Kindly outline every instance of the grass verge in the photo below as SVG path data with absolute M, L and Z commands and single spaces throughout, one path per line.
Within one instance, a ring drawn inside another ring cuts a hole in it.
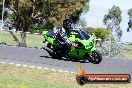
M 1 72 L 0 79 L 0 88 L 132 88 L 132 84 L 86 84 L 83 86 L 78 85 L 76 82 L 75 78 L 75 74 L 59 72 L 55 72 L 48 70 L 32 68 L 19 67 L 13 66 L 15 65 L 0 64 L 0 74 Z
M 26 39 L 27 43 L 27 47 L 36 47 L 41 48 L 43 44 L 43 36 L 41 35 L 27 34 L 27 41 Z M 3 31 L 2 34 L 2 41 L 6 43 L 8 45 L 17 45 L 17 44 L 14 40 L 12 36 L 9 32 L 5 31 Z M 20 39 L 20 33 L 14 32 L 14 34 L 18 37 L 16 38 Z
M 127 58 L 132 59 L 132 44 L 127 44 L 123 45 L 122 55 Z

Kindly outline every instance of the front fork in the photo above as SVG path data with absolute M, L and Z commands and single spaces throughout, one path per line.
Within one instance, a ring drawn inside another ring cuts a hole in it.
M 84 58 L 88 59 L 88 61 L 91 61 L 89 62 L 93 61 L 94 58 L 92 58 L 92 54 L 94 50 L 95 52 L 96 48 L 94 47 L 92 47 L 90 48 L 85 51 Z
M 91 56 L 94 50 L 95 52 L 96 48 L 94 47 L 92 47 L 88 49 L 85 51 L 85 53 L 90 55 Z

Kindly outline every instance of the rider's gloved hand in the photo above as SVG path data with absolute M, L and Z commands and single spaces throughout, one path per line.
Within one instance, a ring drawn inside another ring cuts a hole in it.
M 72 43 L 72 47 L 78 47 L 78 44 L 76 43 Z

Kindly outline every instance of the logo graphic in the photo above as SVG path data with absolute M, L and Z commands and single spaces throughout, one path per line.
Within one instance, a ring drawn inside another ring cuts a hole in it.
M 130 83 L 131 79 L 131 76 L 128 74 L 86 74 L 85 70 L 80 66 L 78 70 L 78 74 L 76 76 L 76 80 L 78 84 L 83 85 L 86 83 Z

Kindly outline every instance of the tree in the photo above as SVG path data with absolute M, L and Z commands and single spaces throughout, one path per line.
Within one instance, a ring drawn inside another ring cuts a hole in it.
M 114 5 L 108 12 L 108 14 L 105 14 L 103 21 L 103 22 L 107 27 L 109 31 L 110 29 L 111 35 L 109 38 L 110 42 L 111 43 L 105 44 L 110 46 L 107 47 L 105 48 L 107 49 L 103 48 L 103 49 L 108 50 L 108 52 L 110 56 L 113 55 L 118 55 L 122 53 L 120 53 L 121 51 L 121 47 L 122 47 L 120 42 L 122 34 L 122 29 L 121 31 L 120 24 L 122 19 L 121 15 L 121 11 L 119 7 Z M 107 48 L 109 47 L 109 49 Z
M 2 7 L 2 0 L 0 2 L 0 7 Z
M 129 19 L 130 18 L 132 18 L 132 8 L 128 10 Z
M 60 25 L 65 18 L 69 18 L 73 20 L 74 24 L 75 23 L 79 20 L 79 18 L 82 12 L 84 12 L 88 11 L 89 6 L 88 2 L 89 4 L 89 0 L 80 0 L 76 1 L 72 0 L 57 0 L 53 1 L 53 0 L 50 2 L 50 9 L 49 7 L 50 11 L 49 16 L 48 18 L 50 19 L 48 19 L 50 23 L 54 23 L 56 25 Z
M 129 30 L 132 29 L 132 8 L 128 10 L 128 13 L 130 20 L 128 21 L 128 25 L 127 32 L 131 31 Z
M 76 0 L 78 1 L 70 0 L 6 0 L 6 7 L 10 9 L 10 10 L 14 12 L 14 14 L 12 14 L 12 21 L 13 25 L 17 30 L 21 30 L 22 31 L 21 36 L 21 40 L 23 41 L 18 40 L 14 35 L 15 39 L 19 45 L 20 46 L 27 46 L 26 43 L 26 33 L 24 32 L 28 31 L 36 19 L 42 18 L 46 20 L 46 26 L 47 28 L 51 28 L 56 25 L 61 25 L 62 21 L 66 18 L 71 18 L 75 24 L 77 22 L 81 13 L 85 11 L 88 11 L 89 5 L 89 0 Z
M 116 24 L 119 25 L 122 19 L 121 15 L 121 11 L 119 7 L 117 6 L 116 8 L 115 4 L 110 10 L 109 8 L 108 14 L 105 14 L 103 21 L 103 22 L 106 26 L 108 19 L 116 18 Z
M 108 12 L 108 14 L 105 14 L 103 21 L 104 24 L 107 25 L 108 28 L 111 32 L 113 35 L 116 31 L 118 39 L 120 40 L 122 35 L 122 30 L 121 30 L 119 25 L 120 25 L 122 19 L 121 15 L 121 11 L 119 7 L 114 5 Z M 113 36 L 112 36 L 110 37 L 115 37 Z
M 2 0 L 0 2 L 0 19 L 2 19 L 2 13 L 3 5 L 1 4 L 3 4 Z
M 97 28 L 95 29 L 87 30 L 87 32 L 91 34 L 94 33 L 95 33 L 96 37 L 103 39 L 101 40 L 106 40 L 110 34 L 110 31 L 105 28 Z

